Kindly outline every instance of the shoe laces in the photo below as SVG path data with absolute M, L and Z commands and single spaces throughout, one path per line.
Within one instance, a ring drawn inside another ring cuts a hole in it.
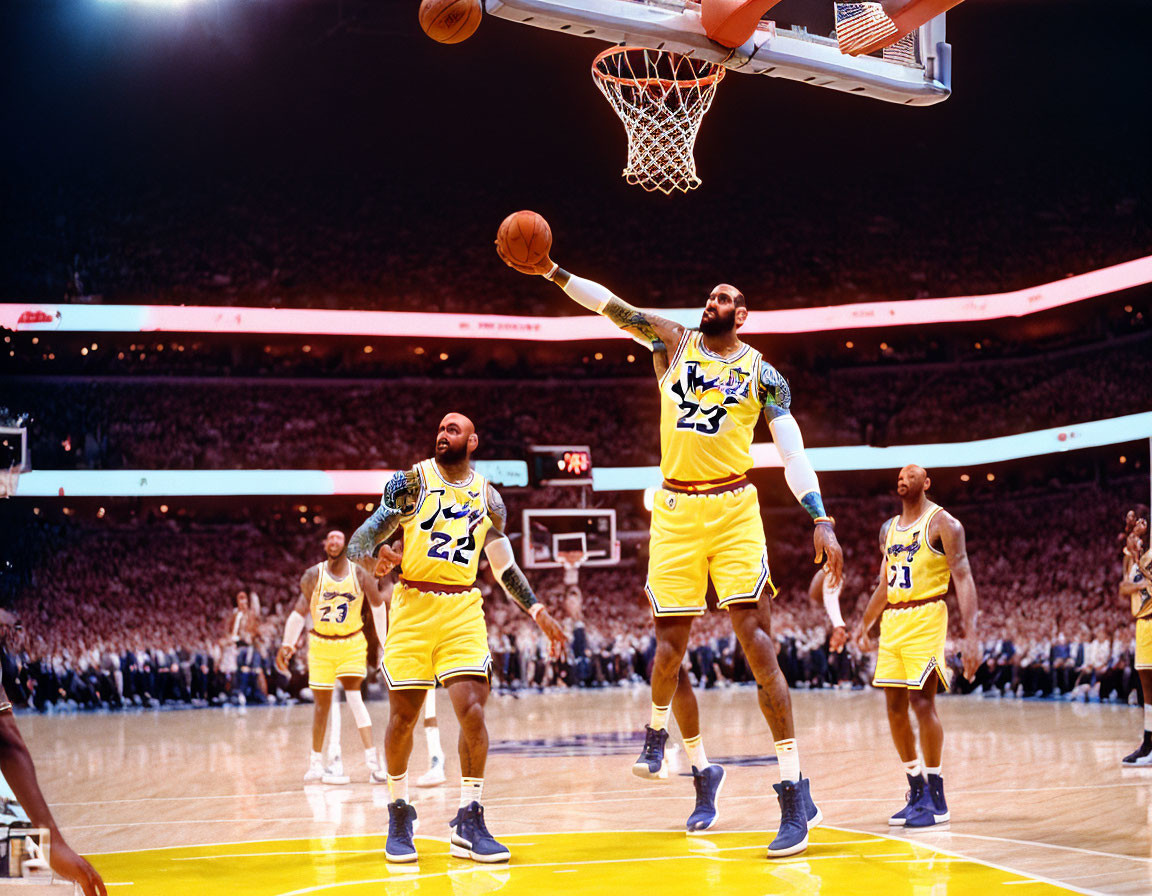
M 472 824 L 476 833 L 488 839 L 494 839 L 486 827 L 483 806 L 476 804 L 476 809 L 470 812 Z

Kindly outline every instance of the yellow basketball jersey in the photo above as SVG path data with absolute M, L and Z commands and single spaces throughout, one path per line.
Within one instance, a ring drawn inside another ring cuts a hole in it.
M 467 586 L 474 584 L 485 536 L 492 524 L 487 503 L 488 482 L 474 470 L 467 481 L 460 484 L 450 483 L 443 478 L 434 459 L 428 459 L 415 466 L 420 480 L 420 492 L 416 510 L 402 520 L 403 538 L 402 572 L 405 579 L 411 581 L 433 582 L 446 585 Z
M 353 634 L 363 628 L 361 614 L 364 595 L 357 578 L 355 566 L 349 560 L 347 575 L 337 580 L 329 571 L 327 562 L 320 562 L 318 580 L 311 599 L 310 607 L 315 633 L 331 637 L 341 637 Z
M 665 479 L 686 482 L 704 482 L 734 478 L 744 474 L 753 466 L 750 451 L 755 426 L 762 409 L 756 388 L 761 360 L 759 352 L 746 345 L 733 357 L 726 359 L 711 353 L 701 342 L 702 333 L 690 329 L 684 335 L 660 381 L 661 403 L 661 473 Z
M 950 582 L 950 572 L 945 554 L 929 544 L 928 533 L 931 521 L 942 508 L 932 504 L 919 519 L 907 527 L 900 528 L 898 516 L 893 519 L 888 529 L 885 544 L 886 574 L 888 579 L 887 596 L 890 605 L 936 597 L 946 593 Z

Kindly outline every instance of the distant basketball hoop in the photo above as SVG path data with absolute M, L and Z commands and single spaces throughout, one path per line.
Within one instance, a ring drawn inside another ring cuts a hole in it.
M 700 125 L 713 100 L 717 85 L 726 72 L 722 65 L 669 52 L 633 47 L 612 47 L 598 54 L 592 65 L 593 78 L 625 126 L 628 142 L 627 164 L 622 173 L 628 183 L 670 195 L 677 190 L 686 192 L 699 186 L 701 182 L 696 170 L 693 152 Z

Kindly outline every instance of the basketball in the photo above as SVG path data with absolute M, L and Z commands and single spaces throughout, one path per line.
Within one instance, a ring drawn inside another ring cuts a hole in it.
M 483 13 L 482 0 L 422 0 L 419 9 L 419 22 L 423 31 L 435 41 L 446 44 L 454 44 L 468 39 L 478 29 Z
M 516 264 L 530 266 L 536 265 L 548 258 L 552 243 L 552 235 L 548 222 L 540 215 L 530 210 L 524 210 L 513 213 L 505 218 L 499 227 L 496 242 L 505 257 Z

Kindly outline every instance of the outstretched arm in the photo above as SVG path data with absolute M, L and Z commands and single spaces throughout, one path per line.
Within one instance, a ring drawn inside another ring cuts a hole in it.
M 404 516 L 412 512 L 419 495 L 419 481 L 415 470 L 395 472 L 387 484 L 379 505 L 369 518 L 354 532 L 348 543 L 348 558 L 369 571 L 377 550 L 395 531 Z
M 834 531 L 834 521 L 826 514 L 817 475 L 805 453 L 803 439 L 798 425 L 790 410 L 791 396 L 787 381 L 772 365 L 762 360 L 757 387 L 764 414 L 783 463 L 786 481 L 797 500 L 809 514 L 815 526 L 813 536 L 816 564 L 826 558 L 832 586 L 840 584 L 843 566 L 843 555 Z
M 601 284 L 574 275 L 561 268 L 548 257 L 534 265 L 522 265 L 514 262 L 506 256 L 497 241 L 497 252 L 506 264 L 522 273 L 543 276 L 560 286 L 568 296 L 583 307 L 602 315 L 627 332 L 638 342 L 651 350 L 655 350 L 660 342 L 664 348 L 677 346 L 685 330 L 683 326 L 649 311 L 642 311 L 622 300 Z
M 516 603 L 530 615 L 548 638 L 556 651 L 562 655 L 565 650 L 567 642 L 562 630 L 545 608 L 537 599 L 526 577 L 516 562 L 510 541 L 504 533 L 507 516 L 506 507 L 496 489 L 489 485 L 487 495 L 489 514 L 493 523 L 485 538 L 484 550 L 497 580 L 508 597 Z
M 965 677 L 971 682 L 980 666 L 981 658 L 976 627 L 978 608 L 978 598 L 966 549 L 965 531 L 960 522 L 943 510 L 932 520 L 943 545 L 949 568 L 955 585 L 964 628 L 964 637 L 961 650 Z M 929 539 L 933 538 L 933 532 L 928 532 Z

